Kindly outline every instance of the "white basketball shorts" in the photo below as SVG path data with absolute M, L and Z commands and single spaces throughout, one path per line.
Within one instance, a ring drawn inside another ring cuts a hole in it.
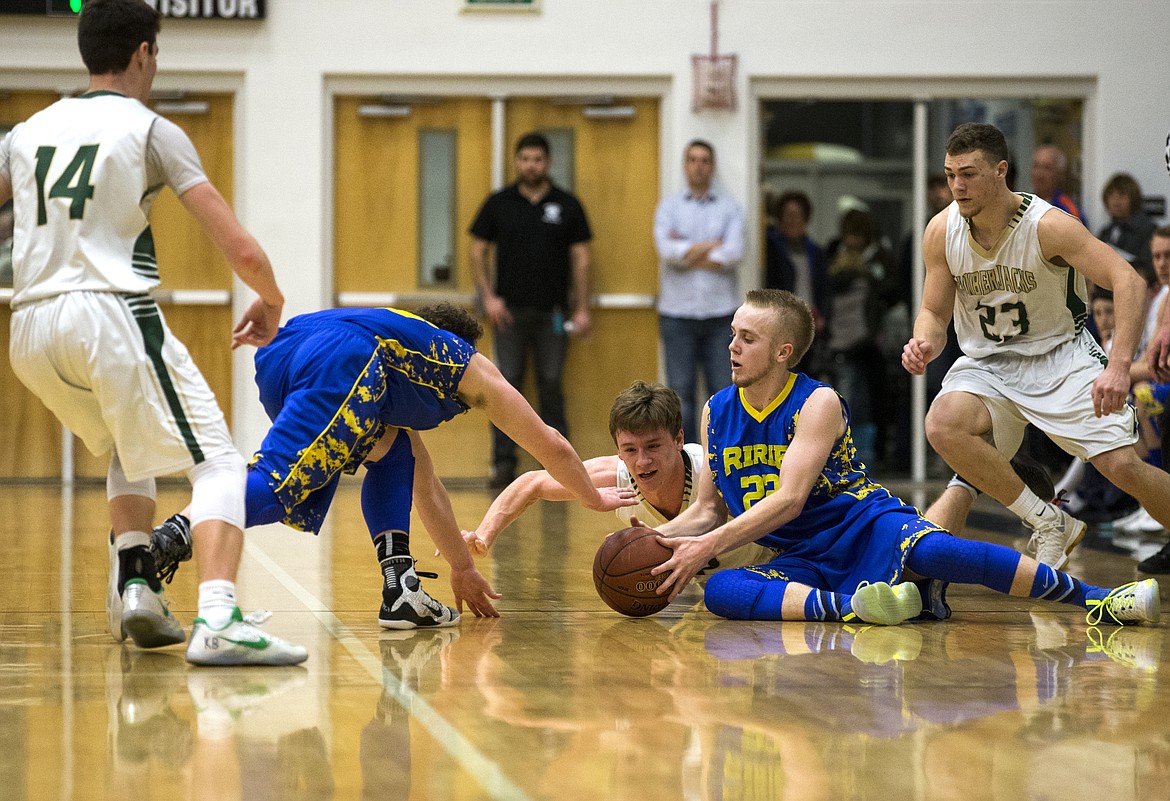
M 1091 392 L 1093 383 L 1103 370 L 1105 354 L 1087 330 L 1080 337 L 1037 357 L 1006 352 L 976 359 L 964 356 L 956 360 L 944 379 L 940 393 L 966 392 L 979 396 L 990 413 L 995 447 L 1010 458 L 1018 451 L 1027 423 L 1032 423 L 1069 454 L 1087 460 L 1103 453 L 1133 444 L 1137 438 L 1137 422 L 1133 408 L 1127 404 L 1120 410 L 1100 418 L 1095 417 Z
M 127 296 L 106 292 L 71 292 L 19 307 L 12 313 L 10 360 L 17 377 L 97 456 L 115 448 L 129 482 L 188 470 L 205 459 L 236 450 L 215 397 L 184 346 L 170 332 L 157 306 L 149 296 Z

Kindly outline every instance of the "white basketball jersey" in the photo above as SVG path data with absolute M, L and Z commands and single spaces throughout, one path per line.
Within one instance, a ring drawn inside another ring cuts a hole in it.
M 1033 355 L 1046 353 L 1059 345 L 1079 337 L 1087 316 L 1087 292 L 1084 277 L 1071 268 L 1059 266 L 1043 258 L 1036 228 L 1042 216 L 1054 206 L 1032 195 L 1019 193 L 1023 201 L 992 250 L 985 250 L 971 236 L 968 222 L 959 212 L 957 204 L 952 203 L 948 211 L 946 241 L 946 258 L 956 286 L 954 321 L 958 342 L 965 355 L 977 358 L 1005 352 Z
M 10 170 L 16 214 L 13 259 L 14 281 L 13 307 L 71 291 L 106 291 L 142 294 L 158 284 L 158 269 L 148 221 L 149 208 L 158 192 L 148 192 L 146 153 L 148 137 L 156 115 L 137 100 L 111 93 L 94 93 L 87 96 L 60 100 L 15 128 L 10 135 Z
M 617 488 L 631 488 L 637 491 L 638 504 L 620 508 L 614 511 L 620 519 L 628 525 L 631 517 L 636 516 L 643 522 L 653 527 L 666 523 L 667 519 L 644 498 L 634 479 L 623 462 L 619 459 L 617 473 Z M 701 444 L 689 443 L 684 445 L 682 453 L 684 465 L 684 490 L 680 513 L 687 508 L 697 495 L 697 485 L 699 473 L 705 458 Z

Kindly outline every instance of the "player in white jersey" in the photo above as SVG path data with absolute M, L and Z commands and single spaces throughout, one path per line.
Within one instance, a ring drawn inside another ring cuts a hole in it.
M 168 610 L 149 543 L 155 508 L 155 477 L 182 470 L 192 482 L 192 508 L 200 581 L 199 611 L 186 656 L 190 662 L 208 664 L 292 664 L 305 660 L 306 650 L 261 632 L 243 620 L 235 601 L 235 578 L 243 543 L 245 468 L 210 389 L 148 293 L 159 281 L 148 217 L 153 198 L 168 184 L 239 275 L 257 294 L 233 332 L 232 347 L 267 344 L 276 333 L 284 301 L 266 255 L 205 176 L 188 137 L 145 107 L 157 68 L 159 13 L 141 0 L 87 0 L 79 17 L 78 44 L 91 80 L 83 96 L 63 99 L 17 126 L 0 145 L 0 204 L 13 197 L 16 223 L 13 245 L 14 289 L 10 357 L 15 373 L 95 455 L 111 453 L 107 484 L 112 527 L 110 589 L 106 607 L 111 634 L 120 642 L 128 635 L 142 648 L 184 642 L 185 634 Z
M 595 486 L 629 489 L 636 493 L 638 504 L 614 510 L 624 526 L 643 524 L 653 528 L 672 520 L 695 499 L 698 476 L 706 459 L 701 444 L 683 442 L 681 402 L 675 392 L 661 384 L 637 381 L 616 397 L 610 412 L 610 431 L 618 450 L 617 455 L 598 457 L 586 461 L 585 465 Z M 464 537 L 474 555 L 484 555 L 501 532 L 537 500 L 559 501 L 575 498 L 544 470 L 528 472 L 518 477 L 497 496 L 475 531 L 464 531 Z M 750 544 L 723 555 L 710 568 L 738 567 L 769 561 L 774 555 L 769 549 Z
M 945 172 L 955 202 L 931 220 L 924 235 L 925 286 L 912 337 L 904 348 L 902 362 L 907 371 L 920 375 L 945 344 L 947 326 L 953 316 L 958 340 L 965 354 L 952 366 L 926 419 L 927 437 L 938 453 L 968 482 L 1010 508 L 1034 531 L 1030 544 L 1040 561 L 1059 569 L 1085 533 L 1085 525 L 1027 488 L 1008 466 L 1029 421 L 1069 453 L 1091 462 L 1113 483 L 1139 500 L 1163 524 L 1170 523 L 1170 476 L 1140 461 L 1132 444 L 1137 440 L 1134 413 L 1125 401 L 1129 388 L 1129 368 L 1141 331 L 1145 284 L 1135 271 L 1105 243 L 1092 236 L 1078 220 L 1030 195 L 1013 192 L 1006 183 L 1008 148 L 1001 132 L 992 125 L 967 123 L 954 130 L 946 147 Z M 1085 278 L 1114 292 L 1116 325 L 1111 355 L 1108 359 L 1083 326 L 1086 313 Z M 954 484 L 934 506 L 933 521 L 945 526 L 965 518 L 974 494 Z

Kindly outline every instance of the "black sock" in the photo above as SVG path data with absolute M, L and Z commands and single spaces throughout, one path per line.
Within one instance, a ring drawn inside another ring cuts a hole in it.
M 162 588 L 154 558 L 147 546 L 136 546 L 118 552 L 119 564 L 119 573 L 118 590 L 120 594 L 124 590 L 127 581 L 137 578 L 144 579 L 153 591 L 159 592 Z
M 409 537 L 407 533 L 399 531 L 391 531 L 389 539 L 389 549 L 387 549 L 387 538 L 385 534 L 378 535 L 374 541 L 379 562 L 391 557 L 410 556 Z

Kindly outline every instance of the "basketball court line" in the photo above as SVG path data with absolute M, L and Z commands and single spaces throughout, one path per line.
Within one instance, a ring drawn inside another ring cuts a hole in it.
M 491 798 L 500 801 L 533 801 L 505 775 L 499 765 L 480 752 L 473 743 L 442 717 L 424 698 L 400 680 L 327 608 L 324 603 L 289 574 L 254 542 L 245 538 L 245 552 L 262 566 L 311 612 L 370 676 L 408 712 L 453 759 L 459 766 L 481 785 Z

